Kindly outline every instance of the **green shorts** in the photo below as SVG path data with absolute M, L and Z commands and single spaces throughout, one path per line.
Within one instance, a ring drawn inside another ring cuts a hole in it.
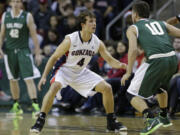
M 178 63 L 177 58 L 176 56 L 172 56 L 170 57 L 158 58 L 149 60 L 145 63 L 143 63 L 135 73 L 135 75 L 131 82 L 131 83 L 127 91 L 129 91 L 127 92 L 136 96 L 139 96 L 143 98 L 149 98 L 153 95 L 158 93 L 159 89 L 168 90 L 169 88 L 169 82 L 171 78 L 177 71 Z
M 33 57 L 28 48 L 24 48 L 26 49 L 18 49 L 7 51 L 6 50 L 4 58 L 5 64 L 5 66 L 8 77 L 8 79 L 19 79 L 21 76 L 24 80 L 28 79 L 32 79 L 40 77 L 40 73 L 39 71 L 34 64 Z

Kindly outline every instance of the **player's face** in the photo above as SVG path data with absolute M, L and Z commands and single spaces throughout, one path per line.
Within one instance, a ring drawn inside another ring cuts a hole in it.
M 91 33 L 94 33 L 96 29 L 96 18 L 92 18 L 88 16 L 86 18 L 86 23 L 84 25 L 84 29 Z
M 11 3 L 10 3 L 12 7 L 12 8 L 17 9 L 21 9 L 22 5 L 22 1 L 20 0 L 11 0 Z

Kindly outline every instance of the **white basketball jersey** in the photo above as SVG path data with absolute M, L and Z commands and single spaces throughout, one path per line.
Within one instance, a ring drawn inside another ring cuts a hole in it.
M 97 53 L 100 45 L 100 41 L 98 37 L 94 34 L 93 33 L 91 39 L 87 42 L 83 42 L 80 33 L 80 31 L 77 31 L 70 34 L 66 36 L 70 37 L 71 43 L 69 51 L 66 57 L 66 61 L 63 65 L 63 67 L 67 67 L 79 71 L 86 67 L 90 61 L 92 57 L 93 56 Z

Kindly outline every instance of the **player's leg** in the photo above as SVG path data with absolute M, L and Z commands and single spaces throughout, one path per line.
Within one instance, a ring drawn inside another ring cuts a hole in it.
M 44 98 L 43 99 L 43 103 L 41 108 L 41 112 L 44 112 L 46 114 L 49 112 L 52 106 L 54 98 L 55 98 L 57 92 L 61 89 L 62 85 L 58 82 L 54 82 L 51 86 L 49 90 L 46 94 Z
M 35 124 L 31 127 L 30 131 L 32 132 L 39 133 L 42 129 L 44 125 L 46 116 L 50 110 L 52 106 L 53 102 L 54 99 L 58 91 L 67 86 L 68 85 L 67 81 L 64 80 L 67 80 L 67 76 L 66 75 L 62 69 L 63 68 L 59 69 L 56 73 L 51 79 L 51 85 L 48 91 L 45 96 L 44 95 L 43 102 L 41 107 L 41 111 L 37 120 Z
M 163 123 L 163 127 L 168 127 L 173 125 L 167 115 L 167 111 L 168 101 L 168 95 L 166 91 L 164 90 L 159 90 L 159 94 L 158 92 L 157 97 L 160 109 L 161 109 L 161 111 L 159 115 L 159 118 L 162 123 Z
M 114 112 L 114 99 L 112 89 L 110 85 L 106 82 L 104 81 L 102 81 L 96 85 L 95 90 L 98 92 L 102 93 L 103 103 L 104 107 L 106 111 L 107 117 L 107 130 L 111 131 L 122 130 L 127 130 L 127 128 L 121 124 L 122 123 L 117 122 Z
M 19 98 L 20 94 L 19 90 L 20 91 L 18 82 L 19 72 L 18 63 L 17 54 L 13 51 L 9 51 L 4 57 L 5 66 L 7 75 L 10 83 L 10 90 L 12 95 L 12 99 L 14 100 L 13 106 L 10 111 L 11 114 L 16 114 L 14 115 L 20 114 L 24 113 L 23 112 L 19 104 Z
M 13 102 L 14 100 L 13 106 L 10 111 L 10 113 L 18 115 L 23 113 L 23 111 L 20 106 L 19 103 L 20 90 L 18 82 L 18 80 L 15 80 L 11 79 L 10 82 L 10 88 L 12 96 Z
M 148 108 L 147 104 L 146 103 L 143 99 L 137 96 L 134 96 L 132 95 L 128 93 L 126 94 L 128 98 L 131 98 L 131 95 L 132 96 L 132 98 L 133 99 L 129 99 L 130 102 L 133 107 L 138 111 L 144 114 L 144 110 L 147 110 Z M 150 115 L 151 115 L 151 113 L 147 114 Z
M 22 50 L 18 52 L 18 61 L 19 65 L 18 65 L 20 72 L 20 73 L 26 84 L 27 88 L 28 94 L 32 102 L 32 108 L 33 110 L 32 113 L 34 117 L 36 113 L 37 114 L 40 110 L 37 98 L 37 92 L 35 84 L 33 79 L 38 78 L 40 77 L 40 73 L 36 66 L 34 64 L 33 58 L 31 53 L 30 53 L 29 49 L 22 49 Z
M 25 80 L 25 82 L 27 87 L 28 93 L 30 97 L 30 98 L 32 101 L 33 115 L 34 116 L 38 113 L 39 113 L 40 110 L 38 102 L 37 97 L 36 87 L 33 79 L 29 79 Z
M 105 108 L 105 110 L 107 114 L 112 113 L 114 113 L 114 101 L 112 89 L 110 85 L 111 84 L 106 83 L 108 82 L 103 81 L 101 82 L 100 83 L 96 85 L 95 89 L 96 91 L 101 93 L 103 95 L 102 99 L 103 97 L 103 104 Z
M 71 83 L 68 84 L 73 88 L 79 93 L 83 96 L 86 97 L 91 96 L 97 92 L 103 93 L 102 94 L 104 107 L 106 111 L 107 115 L 107 125 L 108 129 L 112 131 L 118 130 L 127 130 L 127 128 L 120 123 L 116 121 L 115 115 L 114 112 L 114 99 L 112 90 L 111 85 L 106 82 L 105 82 L 103 78 L 97 74 L 93 72 L 88 69 L 84 69 L 83 72 L 80 73 L 76 79 L 71 79 Z M 96 92 L 92 91 L 95 87 Z M 69 76 L 74 73 L 67 73 L 70 74 Z
M 45 123 L 45 120 L 46 116 L 50 110 L 52 106 L 54 98 L 55 98 L 56 94 L 61 88 L 62 87 L 61 83 L 57 82 L 54 82 L 50 87 L 48 91 L 43 99 L 43 101 L 40 114 L 39 113 L 38 119 L 37 119 L 35 124 L 33 124 L 35 125 L 31 127 L 30 131 L 32 132 L 39 133 L 42 129 Z
M 10 88 L 13 100 L 19 100 L 19 97 L 20 93 L 19 95 L 20 91 L 19 84 L 18 85 L 18 80 L 12 80 L 11 78 L 10 83 Z
M 153 76 L 156 76 L 155 71 L 152 72 L 152 70 L 156 70 L 153 66 L 147 63 L 143 63 L 136 72 L 134 77 L 131 82 L 131 83 L 127 91 L 127 97 L 132 106 L 137 110 L 142 113 L 143 113 L 144 117 L 146 118 L 145 127 L 140 133 L 142 135 L 146 135 L 150 134 L 159 128 L 162 124 L 157 117 L 156 119 L 153 114 L 149 108 L 144 100 L 144 98 L 150 98 L 154 93 L 154 89 L 159 86 L 159 81 L 157 80 L 155 80 L 159 78 L 158 77 L 155 79 Z M 150 83 L 152 85 L 149 85 L 149 81 Z
M 170 80 L 172 77 L 177 71 L 178 64 L 176 56 L 172 56 L 174 57 L 170 57 L 166 58 L 166 62 L 169 64 L 166 64 L 167 72 L 164 72 L 164 76 L 162 76 L 161 82 L 162 88 L 160 88 L 157 94 L 157 96 L 159 104 L 161 111 L 159 115 L 159 118 L 162 123 L 163 123 L 163 127 L 168 127 L 172 125 L 171 121 L 170 120 L 167 115 L 168 98 L 168 94 L 166 90 L 170 89 L 169 88 Z M 170 62 L 167 62 L 168 61 Z M 162 89 L 163 88 L 165 89 Z

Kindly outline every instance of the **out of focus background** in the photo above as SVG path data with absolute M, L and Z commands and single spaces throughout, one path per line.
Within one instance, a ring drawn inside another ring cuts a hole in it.
M 125 34 L 128 27 L 132 24 L 131 15 L 131 9 L 133 0 L 23 0 L 22 9 L 32 13 L 36 25 L 41 51 L 42 49 L 43 60 L 42 64 L 38 67 L 41 72 L 42 73 L 48 59 L 67 34 L 71 33 L 79 29 L 78 20 L 78 16 L 82 11 L 87 9 L 93 11 L 96 16 L 97 26 L 95 34 L 102 40 L 103 40 L 108 50 L 113 57 L 127 64 L 127 58 L 128 42 Z M 53 113 L 74 113 L 103 115 L 105 113 L 103 107 L 101 94 L 98 93 L 93 96 L 86 99 L 80 95 L 69 86 L 61 91 L 62 99 L 54 99 L 54 104 L 52 110 Z M 142 115 L 135 112 L 126 99 L 125 94 L 127 87 L 123 87 L 120 85 L 120 81 L 125 71 L 121 69 L 120 70 L 112 69 L 97 53 L 93 58 L 88 67 L 93 71 L 102 76 L 106 81 L 112 85 L 115 103 L 115 110 L 117 115 Z M 151 14 L 150 18 L 167 21 L 167 19 L 180 14 L 180 0 L 145 0 L 150 4 L 151 10 Z M 0 59 L 0 85 L 1 89 L 0 94 L 0 110 L 3 111 L 9 110 L 13 102 L 11 99 L 9 84 L 6 73 L 3 59 Z M 169 114 L 172 116 L 178 116 L 178 112 L 180 111 L 180 77 L 177 73 L 172 79 L 171 84 L 171 91 L 169 94 Z M 20 80 L 21 97 L 20 102 L 22 105 L 24 111 L 30 111 L 31 102 L 28 95 L 24 81 Z M 8 0 L 0 0 L 0 19 L 4 11 L 5 12 L 11 9 Z M 135 65 L 133 70 L 136 71 L 143 61 L 144 55 L 143 51 L 139 50 Z M 172 43 L 176 50 L 178 59 L 180 57 L 180 39 L 176 38 L 172 38 Z M 50 85 L 48 81 L 41 92 L 38 91 L 38 98 L 40 105 L 44 96 Z M 149 105 L 155 108 L 155 112 L 157 107 L 156 97 L 154 97 L 147 101 Z M 34 52 L 34 46 L 31 38 L 29 38 L 29 46 L 33 54 Z M 36 79 L 35 82 L 38 83 L 39 79 Z M 180 25 L 176 24 L 178 28 Z

